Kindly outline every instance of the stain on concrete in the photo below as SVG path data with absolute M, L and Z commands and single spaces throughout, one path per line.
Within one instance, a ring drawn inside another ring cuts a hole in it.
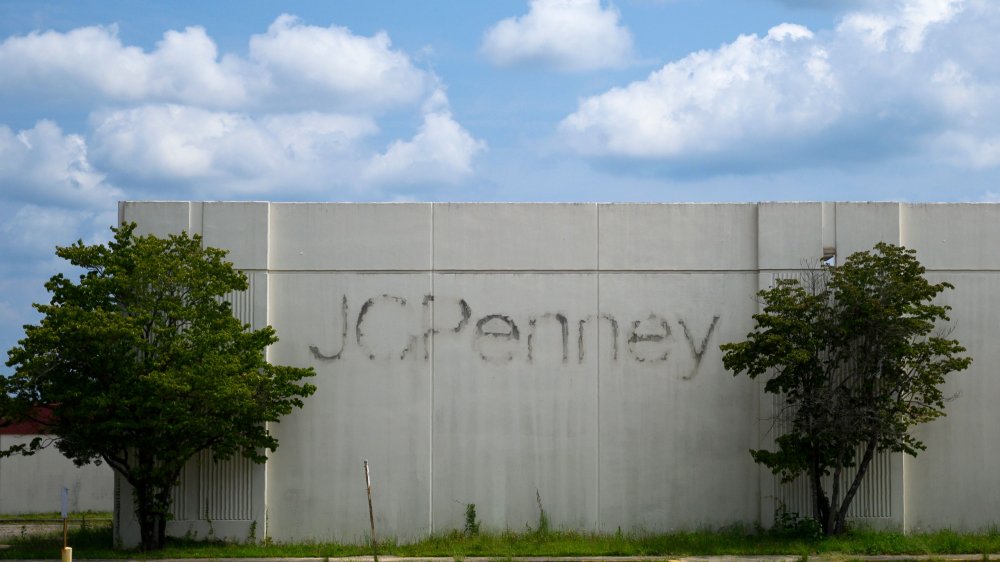
M 714 315 L 707 331 L 699 346 L 696 346 L 694 340 L 691 335 L 687 324 L 682 318 L 677 321 L 681 325 L 686 340 L 694 357 L 694 367 L 691 373 L 682 377 L 685 380 L 689 380 L 697 374 L 703 357 L 712 334 L 717 324 L 720 319 L 720 315 Z

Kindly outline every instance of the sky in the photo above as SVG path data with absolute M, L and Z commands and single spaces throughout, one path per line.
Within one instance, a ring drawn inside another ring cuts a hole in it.
M 23 334 L 22 324 L 38 322 L 30 303 L 47 301 L 44 280 L 67 267 L 54 257 L 54 246 L 108 240 L 120 200 L 429 201 L 574 201 L 717 202 L 809 200 L 998 201 L 1000 191 L 1000 3 L 995 0 L 385 0 L 340 2 L 73 0 L 0 0 L 0 350 L 10 349 Z

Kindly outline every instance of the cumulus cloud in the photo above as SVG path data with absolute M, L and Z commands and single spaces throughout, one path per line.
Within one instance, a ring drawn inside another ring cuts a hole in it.
M 216 45 L 201 26 L 166 32 L 151 52 L 122 44 L 116 26 L 83 27 L 64 33 L 49 31 L 7 38 L 0 45 L 0 92 L 10 95 L 26 94 L 64 99 L 84 97 L 100 100 L 136 103 L 166 102 L 222 109 L 239 109 L 266 105 L 270 107 L 379 110 L 400 105 L 416 104 L 433 90 L 437 80 L 432 74 L 415 67 L 405 53 L 392 49 L 388 35 L 382 32 L 369 37 L 355 35 L 348 28 L 308 26 L 291 15 L 280 15 L 263 34 L 251 36 L 247 58 L 232 54 L 220 55 Z
M 65 135 L 56 124 L 47 120 L 41 120 L 33 128 L 14 132 L 8 127 L 0 125 L 0 195 L 7 203 L 33 203 L 69 207 L 97 208 L 104 205 L 121 195 L 121 191 L 105 181 L 105 176 L 92 166 L 84 137 L 74 134 Z
M 817 34 L 799 25 L 783 24 L 773 28 L 764 36 L 746 35 L 715 50 L 698 52 L 668 64 L 642 80 L 581 100 L 576 111 L 560 122 L 559 132 L 572 149 L 591 157 L 651 160 L 673 169 L 698 168 L 707 173 L 752 167 L 778 169 L 818 163 L 871 159 L 887 155 L 920 152 L 966 166 L 1000 165 L 994 132 L 1000 123 L 1000 113 L 994 103 L 1000 82 L 994 61 L 1000 59 L 995 41 L 983 41 L 1000 21 L 1000 5 L 982 0 L 908 0 L 888 12 L 860 11 L 845 15 L 834 30 Z
M 771 29 L 765 37 L 743 36 L 716 51 L 702 51 L 667 65 L 644 80 L 583 100 L 577 111 L 562 122 L 561 129 L 581 152 L 588 154 L 617 154 L 640 157 L 656 157 L 722 150 L 749 137 L 776 139 L 805 133 L 834 121 L 841 110 L 837 92 L 840 86 L 831 72 L 827 52 L 812 42 L 813 35 L 808 29 L 796 25 L 784 24 Z
M 65 97 L 84 94 L 107 99 L 128 101 L 162 99 L 218 105 L 246 103 L 251 71 L 232 56 L 219 60 L 215 44 L 200 27 L 190 27 L 182 31 L 167 31 L 152 53 L 147 53 L 137 47 L 123 45 L 118 37 L 117 26 L 79 27 L 66 33 L 49 31 L 11 37 L 0 43 L 0 73 L 6 77 L 0 89 L 10 92 L 25 89 L 34 94 Z
M 391 143 L 385 151 L 372 157 L 366 165 L 362 173 L 363 180 L 372 184 L 413 184 L 436 183 L 453 184 L 473 174 L 473 158 L 487 148 L 484 141 L 476 139 L 453 119 L 445 92 L 438 90 L 423 104 L 423 123 L 412 139 L 407 141 L 397 140 Z
M 393 142 L 386 151 L 373 157 L 364 170 L 363 176 L 366 181 L 378 184 L 405 184 L 438 183 L 453 184 L 473 173 L 472 161 L 474 156 L 486 148 L 485 143 L 474 138 L 454 120 L 449 111 L 434 111 L 424 115 L 423 123 L 414 137 L 407 141 L 398 140 Z
M 835 11 L 849 9 L 874 6 L 885 0 L 776 0 L 780 3 L 792 8 L 809 8 Z
M 106 202 L 122 193 L 108 184 L 130 185 L 130 196 L 211 197 L 259 196 L 278 188 L 286 198 L 306 197 L 320 189 L 408 184 L 420 176 L 451 183 L 470 174 L 473 156 L 484 149 L 453 117 L 437 76 L 416 66 L 405 52 L 393 48 L 385 31 L 368 37 L 355 34 L 345 27 L 308 25 L 292 15 L 281 15 L 262 33 L 250 37 L 246 55 L 222 54 L 201 26 L 167 32 L 151 51 L 121 43 L 116 26 L 79 28 L 63 33 L 47 30 L 0 41 L 0 96 L 68 99 L 89 108 L 104 107 L 91 113 L 89 135 L 64 135 L 56 124 L 45 120 L 29 131 L 14 132 L 0 125 L 0 179 L 8 179 L 8 197 L 36 203 L 41 193 L 56 198 Z M 413 138 L 394 140 L 381 132 L 376 118 L 389 110 L 417 113 L 423 123 Z
M 481 50 L 492 63 L 503 66 L 525 63 L 549 66 L 564 70 L 579 71 L 624 66 L 634 57 L 631 33 L 619 22 L 620 14 L 613 6 L 602 7 L 600 0 L 532 0 L 527 14 L 502 20 L 485 32 Z
M 473 157 L 485 147 L 453 119 L 446 102 L 433 95 L 424 108 L 423 123 L 412 140 L 394 140 L 384 153 L 378 154 L 370 147 L 379 128 L 371 118 L 348 115 L 315 113 L 274 114 L 257 117 L 242 113 L 214 111 L 179 105 L 151 105 L 105 113 L 96 118 L 92 140 L 94 160 L 126 183 L 156 186 L 173 183 L 179 196 L 196 196 L 208 188 L 215 196 L 244 197 L 279 190 L 287 197 L 300 197 L 334 188 L 399 185 L 426 180 L 452 183 L 471 174 Z
M 343 170 L 356 155 L 358 141 L 378 132 L 377 126 L 371 118 L 349 115 L 316 113 L 276 114 L 255 117 L 242 113 L 213 111 L 189 106 L 167 105 L 147 105 L 130 109 L 109 112 L 96 116 L 92 141 L 95 161 L 127 180 L 155 185 L 159 182 L 183 183 L 180 192 L 209 186 L 230 196 L 251 195 L 278 187 L 291 187 L 303 182 L 301 188 L 307 190 L 322 184 L 331 185 L 330 173 Z
M 286 14 L 276 18 L 265 34 L 253 36 L 250 41 L 250 59 L 267 73 L 272 96 L 334 96 L 347 106 L 378 107 L 414 103 L 424 97 L 435 81 L 431 75 L 415 67 L 404 52 L 392 50 L 390 38 L 384 31 L 368 37 L 354 35 L 349 29 L 337 26 L 323 27 L 305 25 L 297 18 Z

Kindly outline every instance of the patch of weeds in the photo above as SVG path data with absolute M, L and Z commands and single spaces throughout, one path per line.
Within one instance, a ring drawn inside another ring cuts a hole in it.
M 248 531 L 247 542 L 250 544 L 256 544 L 256 537 L 257 521 L 253 520 L 250 525 Z
M 549 517 L 543 506 L 539 490 L 536 489 L 536 500 L 539 510 L 538 526 L 536 530 L 536 534 L 543 537 L 550 533 L 550 522 Z
M 475 503 L 466 504 L 465 517 L 465 526 L 464 526 L 466 535 L 475 536 L 479 534 L 480 528 L 480 522 L 477 520 L 476 507 Z
M 215 534 L 214 529 L 213 522 L 210 515 L 209 504 L 207 499 L 206 499 L 204 511 L 204 519 L 207 523 L 208 529 L 206 540 L 211 541 L 215 541 Z
M 775 511 L 775 524 L 769 532 L 773 535 L 783 538 L 798 539 L 810 541 L 819 541 L 823 536 L 823 532 L 821 524 L 815 519 L 810 517 L 802 517 L 799 513 L 788 511 L 785 505 L 782 502 Z

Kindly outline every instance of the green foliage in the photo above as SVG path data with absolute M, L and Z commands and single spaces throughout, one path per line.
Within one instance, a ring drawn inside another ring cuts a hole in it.
M 466 505 L 464 530 L 467 535 L 475 535 L 479 534 L 480 528 L 480 523 L 477 519 L 476 506 L 473 502 Z
M 549 517 L 543 506 L 539 491 L 536 489 L 536 500 L 539 510 L 539 518 L 536 533 L 540 536 L 547 536 L 551 531 Z
M 765 391 L 783 396 L 786 410 L 779 414 L 791 420 L 791 430 L 776 438 L 776 450 L 751 450 L 752 458 L 789 481 L 804 473 L 808 476 L 814 499 L 814 515 L 827 534 L 844 532 L 846 512 L 875 453 L 887 450 L 915 455 L 925 446 L 909 432 L 909 427 L 944 415 L 944 397 L 940 388 L 947 374 L 967 368 L 972 359 L 960 355 L 966 350 L 955 340 L 932 334 L 939 321 L 948 321 L 948 307 L 932 301 L 952 284 L 928 282 L 914 251 L 881 242 L 871 251 L 852 254 L 842 266 L 828 266 L 798 279 L 779 279 L 773 288 L 758 292 L 763 311 L 753 316 L 756 325 L 745 341 L 722 345 L 724 366 L 736 375 L 744 373 L 753 378 L 767 374 Z M 839 489 L 844 467 L 858 466 L 857 475 L 845 491 Z M 829 495 L 824 488 L 823 476 L 832 475 Z
M 406 544 L 398 544 L 393 540 L 380 541 L 378 550 L 387 556 L 430 557 L 509 559 L 513 557 L 552 556 L 583 558 L 614 556 L 647 556 L 667 558 L 738 555 L 756 557 L 771 555 L 821 556 L 825 559 L 850 559 L 855 556 L 888 555 L 940 556 L 947 559 L 952 554 L 987 553 L 1000 552 L 1000 535 L 993 533 L 957 533 L 949 531 L 903 533 L 887 531 L 853 530 L 843 535 L 810 540 L 767 532 L 758 533 L 739 525 L 722 529 L 676 532 L 660 534 L 635 532 L 604 534 L 556 531 L 540 538 L 536 533 L 486 532 L 471 536 L 457 530 Z M 111 528 L 104 527 L 83 531 L 70 529 L 69 542 L 77 559 L 138 559 L 329 558 L 362 557 L 370 554 L 370 545 L 334 543 L 255 544 L 168 538 L 164 550 L 142 554 L 111 550 Z M 62 546 L 61 527 L 53 527 L 53 533 L 9 539 L 10 548 L 0 549 L 0 559 L 50 559 Z
M 161 547 L 170 501 L 170 490 L 188 459 L 200 451 L 210 448 L 217 460 L 240 454 L 258 463 L 279 445 L 266 426 L 300 406 L 316 387 L 299 382 L 313 371 L 268 364 L 264 349 L 278 340 L 272 327 L 254 330 L 234 318 L 229 304 L 221 297 L 248 288 L 246 276 L 226 262 L 224 250 L 203 247 L 200 236 L 172 235 L 167 238 L 134 235 L 134 223 L 113 229 L 115 239 L 106 245 L 75 245 L 57 248 L 56 254 L 84 271 L 76 282 L 60 274 L 48 280 L 51 303 L 34 305 L 43 317 L 38 325 L 25 326 L 25 337 L 8 354 L 7 365 L 17 369 L 12 376 L 0 379 L 0 417 L 10 422 L 37 418 L 40 406 L 55 405 L 51 419 L 44 419 L 56 448 L 78 465 L 105 462 L 132 484 L 144 548 Z M 30 444 L 12 447 L 1 454 L 31 454 L 48 444 L 42 439 Z
M 247 543 L 252 544 L 256 543 L 256 539 L 257 521 L 253 520 L 249 527 L 247 539 Z
M 823 535 L 822 527 L 818 521 L 810 517 L 802 517 L 798 512 L 791 512 L 781 503 L 775 513 L 775 524 L 769 532 L 780 537 L 797 538 L 809 541 L 815 541 L 820 539 Z

